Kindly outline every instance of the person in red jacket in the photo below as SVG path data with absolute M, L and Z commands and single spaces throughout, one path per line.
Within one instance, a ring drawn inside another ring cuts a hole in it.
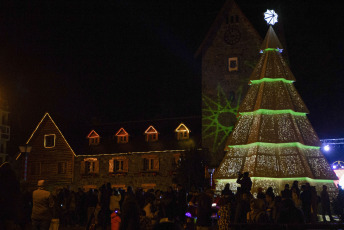
M 120 228 L 121 219 L 119 215 L 118 214 L 118 209 L 116 209 L 113 213 L 112 211 L 111 218 L 111 230 L 119 230 Z

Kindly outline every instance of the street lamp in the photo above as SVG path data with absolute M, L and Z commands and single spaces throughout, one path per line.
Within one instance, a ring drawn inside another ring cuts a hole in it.
M 209 167 L 208 172 L 210 175 L 210 184 L 211 188 L 213 185 L 212 181 L 213 183 L 213 174 L 215 170 L 214 168 L 210 168 Z
M 32 146 L 24 145 L 26 146 L 19 146 L 19 149 L 21 154 L 25 154 L 25 158 L 24 171 L 24 181 L 28 180 L 27 179 L 27 169 L 28 153 L 30 153 L 31 152 Z

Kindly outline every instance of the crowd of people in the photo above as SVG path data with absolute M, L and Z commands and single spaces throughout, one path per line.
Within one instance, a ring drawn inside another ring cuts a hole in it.
M 238 176 L 237 182 L 240 186 L 235 194 L 231 191 L 229 183 L 225 186 L 220 195 L 215 196 L 211 189 L 206 189 L 202 192 L 193 191 L 187 193 L 180 184 L 174 189 L 170 186 L 166 192 L 151 189 L 145 192 L 142 188 L 138 188 L 134 191 L 130 186 L 125 190 L 112 188 L 110 183 L 105 184 L 98 189 L 91 189 L 85 193 L 81 188 L 76 193 L 66 188 L 58 190 L 51 196 L 49 203 L 53 211 L 53 218 L 60 219 L 60 226 L 71 226 L 75 225 L 84 226 L 88 229 L 108 229 L 112 221 L 117 221 L 116 226 L 120 229 L 177 229 L 190 228 L 209 229 L 217 225 L 219 230 L 229 229 L 237 224 L 293 224 L 318 223 L 318 209 L 321 209 L 322 221 L 327 222 L 325 214 L 329 217 L 329 221 L 333 221 L 330 198 L 325 184 L 319 196 L 316 189 L 308 183 L 299 186 L 298 181 L 294 181 L 292 185 L 286 184 L 284 189 L 277 195 L 271 186 L 264 191 L 260 187 L 253 195 L 251 178 L 247 172 Z M 33 227 L 36 222 L 32 212 Z M 338 197 L 342 196 L 340 192 Z
M 252 192 L 252 182 L 248 173 L 238 175 L 237 183 L 240 185 L 235 193 L 230 189 L 230 184 L 226 184 L 220 194 L 214 194 L 213 190 L 209 188 L 198 190 L 187 191 L 179 184 L 175 188 L 169 187 L 166 192 L 152 189 L 145 191 L 141 188 L 134 189 L 128 185 L 127 190 L 112 188 L 110 183 L 105 184 L 99 188 L 86 191 L 80 188 L 76 192 L 68 188 L 57 189 L 52 192 L 46 191 L 42 180 L 38 181 L 38 189 L 31 193 L 27 192 L 15 193 L 18 188 L 18 183 L 12 188 L 12 194 L 7 195 L 7 199 L 1 199 L 2 207 L 4 207 L 0 221 L 0 226 L 5 226 L 6 221 L 11 219 L 24 230 L 31 225 L 33 229 L 48 229 L 52 220 L 59 220 L 59 225 L 64 228 L 79 226 L 85 229 L 111 229 L 135 229 L 210 229 L 215 226 L 219 229 L 235 229 L 239 225 L 289 224 L 300 225 L 307 223 L 319 223 L 318 214 L 322 214 L 322 221 L 334 221 L 331 210 L 335 211 L 341 222 L 343 219 L 344 191 L 340 188 L 337 198 L 331 202 L 326 185 L 322 186 L 322 191 L 316 191 L 315 187 L 307 183 L 300 185 L 295 180 L 292 185 L 286 184 L 284 189 L 278 195 L 271 186 L 264 191 L 260 188 Z M 9 195 L 16 198 L 11 199 Z

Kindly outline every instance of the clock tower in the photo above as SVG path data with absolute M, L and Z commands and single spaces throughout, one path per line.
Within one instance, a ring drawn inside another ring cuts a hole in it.
M 222 159 L 224 155 L 225 142 L 232 130 L 237 119 L 238 106 L 246 93 L 248 88 L 247 81 L 259 57 L 259 50 L 262 38 L 243 13 L 237 4 L 232 0 L 227 0 L 224 4 L 196 53 L 202 60 L 202 147 L 209 150 L 213 160 L 212 165 L 217 166 Z

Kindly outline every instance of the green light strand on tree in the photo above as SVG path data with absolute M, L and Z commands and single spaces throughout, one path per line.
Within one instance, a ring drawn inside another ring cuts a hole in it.
M 260 114 L 265 115 L 273 115 L 290 114 L 296 116 L 306 116 L 306 113 L 299 112 L 295 112 L 295 111 L 289 109 L 285 110 L 272 110 L 264 109 L 260 109 L 252 112 L 240 112 L 240 115 L 256 115 Z
M 255 84 L 259 84 L 265 82 L 276 82 L 281 81 L 285 83 L 290 84 L 294 82 L 295 81 L 289 80 L 287 80 L 283 78 L 262 78 L 264 79 L 256 80 L 252 80 L 250 81 L 250 85 Z
M 312 146 L 304 145 L 298 142 L 282 143 L 272 143 L 260 142 L 256 142 L 254 143 L 243 145 L 230 145 L 227 147 L 234 148 L 243 148 L 260 147 L 258 146 L 267 147 L 278 148 L 295 147 L 307 149 L 320 149 L 320 147 L 316 146 Z

